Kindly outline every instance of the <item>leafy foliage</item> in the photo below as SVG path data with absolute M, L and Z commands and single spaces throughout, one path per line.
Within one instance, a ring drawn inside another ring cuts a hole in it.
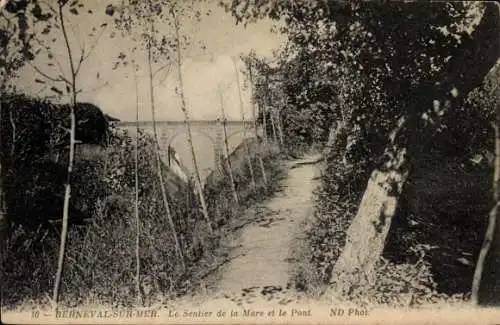
M 435 109 L 431 100 L 437 96 L 434 84 L 440 82 L 453 67 L 453 58 L 462 52 L 470 38 L 467 30 L 474 27 L 481 12 L 481 6 L 467 3 L 434 3 L 424 6 L 413 3 L 382 4 L 375 2 L 349 3 L 318 1 L 301 1 L 291 4 L 279 1 L 267 1 L 257 4 L 250 1 L 236 0 L 225 6 L 240 21 L 250 21 L 264 17 L 284 20 L 284 27 L 280 30 L 288 36 L 289 42 L 281 54 L 275 72 L 284 83 L 283 87 L 287 97 L 287 108 L 284 114 L 284 125 L 291 135 L 296 134 L 306 142 L 317 141 L 324 142 L 334 122 L 341 120 L 348 124 L 348 133 L 356 132 L 365 139 L 362 143 L 369 143 L 375 156 L 381 154 L 391 132 L 397 124 L 397 118 L 408 115 L 418 117 L 412 126 L 422 136 L 433 133 L 435 123 L 446 109 L 443 105 Z M 397 28 L 403 23 L 406 28 Z
M 68 237 L 69 244 L 66 257 L 70 261 L 65 270 L 62 287 L 65 304 L 77 304 L 86 299 L 95 299 L 104 303 L 118 303 L 128 305 L 133 302 L 135 284 L 131 266 L 134 262 L 135 232 L 135 220 L 132 202 L 134 198 L 134 174 L 133 139 L 126 133 L 112 130 L 108 147 L 88 152 L 81 152 L 76 162 L 74 174 L 75 204 L 83 219 L 77 223 L 73 222 Z M 141 134 L 139 152 L 140 205 L 141 221 L 141 262 L 144 266 L 143 287 L 146 303 L 156 301 L 158 293 L 165 298 L 191 288 L 184 281 L 186 276 L 174 250 L 172 232 L 164 217 L 165 213 L 160 194 L 156 167 L 150 158 L 154 143 L 148 135 Z M 9 288 L 19 288 L 15 291 L 4 291 L 5 301 L 14 304 L 27 297 L 39 300 L 52 284 L 58 238 L 57 224 L 38 225 L 31 220 L 32 229 L 22 224 L 12 225 L 13 233 L 9 239 L 8 256 L 4 269 L 6 282 Z M 196 201 L 186 202 L 185 194 L 192 191 L 163 165 L 163 172 L 167 181 L 169 197 L 173 205 L 174 220 L 182 238 L 181 242 L 190 267 L 202 257 L 206 248 L 202 243 L 209 242 L 206 232 L 197 228 L 203 228 L 203 221 L 198 211 Z M 48 187 L 43 197 L 48 199 L 52 188 Z M 40 207 L 46 214 L 48 201 Z M 32 282 L 37 283 L 37 287 L 30 286 Z
M 476 155 L 485 158 L 492 147 L 492 130 L 490 126 L 494 106 L 498 99 L 489 97 L 498 82 L 498 76 L 491 78 L 486 84 L 466 95 L 481 84 L 484 76 L 498 57 L 498 39 L 486 40 L 493 30 L 498 31 L 498 8 L 484 4 L 464 2 L 418 4 L 414 2 L 403 3 L 316 1 L 268 1 L 232 0 L 221 4 L 234 16 L 237 22 L 249 23 L 266 18 L 279 21 L 280 31 L 288 37 L 288 43 L 276 59 L 272 70 L 268 64 L 260 68 L 263 74 L 270 74 L 282 81 L 281 86 L 286 98 L 281 114 L 289 147 L 302 142 L 306 147 L 315 142 L 327 143 L 326 163 L 321 186 L 317 193 L 317 216 L 309 234 L 310 258 L 305 268 L 297 275 L 297 287 L 309 290 L 316 285 L 322 286 L 330 280 L 331 269 L 343 248 L 347 228 L 356 211 L 371 172 L 392 159 L 394 152 L 409 152 L 414 164 L 425 154 L 436 157 L 456 156 L 463 161 Z M 428 278 L 429 267 L 427 259 L 417 269 L 415 265 L 398 266 L 390 263 L 383 267 L 388 276 L 381 282 L 413 278 L 423 281 L 429 291 L 423 295 L 429 299 L 435 292 L 433 281 Z M 376 286 L 363 293 L 379 302 L 393 304 L 372 295 L 383 294 L 384 288 Z M 420 285 L 414 283 L 405 287 L 416 294 Z M 355 294 L 348 294 L 349 298 L 356 299 Z M 414 274 L 419 268 L 424 274 Z M 332 138 L 335 130 L 342 131 Z M 259 97 L 266 98 L 262 91 Z
M 55 105 L 47 101 L 36 100 L 20 95 L 10 94 L 4 96 L 2 103 L 2 160 L 8 211 L 12 217 L 12 221 L 37 227 L 37 223 L 59 218 L 58 210 L 62 209 L 62 193 L 63 185 L 66 180 L 67 149 L 69 142 L 66 135 L 69 124 L 67 105 Z M 78 104 L 76 111 L 77 126 L 76 131 L 78 139 L 82 141 L 81 146 L 92 145 L 99 147 L 106 144 L 108 137 L 108 122 L 99 108 L 90 104 Z M 52 209 L 46 209 L 50 205 Z

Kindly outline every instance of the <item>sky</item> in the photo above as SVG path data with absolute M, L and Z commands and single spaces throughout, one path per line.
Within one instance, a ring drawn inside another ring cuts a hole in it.
M 227 118 L 231 120 L 242 120 L 237 87 L 235 67 L 232 59 L 253 50 L 260 56 L 272 58 L 272 53 L 283 45 L 285 40 L 284 36 L 271 32 L 273 22 L 263 21 L 246 26 L 236 25 L 233 17 L 217 5 L 218 1 L 209 0 L 202 4 L 196 4 L 202 12 L 212 11 L 210 15 L 203 15 L 200 23 L 186 18 L 182 20 L 181 32 L 192 40 L 191 45 L 182 52 L 183 58 L 182 70 L 187 107 L 191 119 L 217 119 L 220 115 L 219 85 L 223 90 L 223 99 Z M 135 120 L 136 97 L 139 102 L 139 120 L 151 120 L 150 96 L 146 66 L 146 53 L 144 49 L 135 52 L 134 56 L 141 68 L 137 73 L 138 87 L 137 98 L 133 71 L 130 66 L 120 66 L 113 71 L 114 59 L 122 52 L 127 56 L 135 43 L 129 38 L 123 38 L 118 31 L 114 37 L 110 37 L 114 27 L 110 23 L 82 67 L 76 84 L 83 90 L 78 96 L 78 101 L 94 103 L 106 113 L 126 122 Z M 85 8 L 93 11 L 92 15 L 68 15 L 68 31 L 74 56 L 78 57 L 81 46 L 89 49 L 97 37 L 87 37 L 95 26 L 99 32 L 102 23 L 112 19 L 104 14 L 106 5 L 115 1 L 87 0 Z M 183 120 L 183 114 L 180 108 L 180 100 L 175 90 L 178 86 L 177 67 L 173 66 L 168 74 L 158 73 L 154 81 L 155 86 L 156 120 Z M 24 92 L 41 96 L 54 93 L 47 90 L 42 84 L 35 82 L 35 78 L 45 79 L 28 64 L 21 72 L 16 84 Z M 69 77 L 69 67 L 66 50 L 60 30 L 53 30 L 46 39 L 51 45 L 51 51 L 59 63 L 65 76 Z M 32 64 L 47 75 L 56 76 L 60 73 L 55 63 L 52 67 L 47 66 L 47 54 L 43 50 Z M 245 77 L 240 71 L 239 76 L 242 89 L 244 119 L 252 118 L 249 87 L 244 87 Z M 238 70 L 244 69 L 243 63 L 237 59 L 236 64 Z M 166 30 L 162 24 L 158 23 L 157 27 L 159 31 Z M 57 40 L 52 43 L 48 40 L 55 36 Z M 59 83 L 58 88 L 64 89 L 64 85 Z M 59 101 L 69 101 L 66 96 Z M 205 46 L 205 50 L 201 49 L 200 42 Z

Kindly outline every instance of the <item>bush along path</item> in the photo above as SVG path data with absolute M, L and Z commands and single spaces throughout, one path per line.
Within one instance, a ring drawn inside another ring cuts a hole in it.
M 316 167 L 319 156 L 309 155 L 300 159 L 286 162 L 289 176 L 283 181 L 283 188 L 271 199 L 259 205 L 250 208 L 245 212 L 247 221 L 232 244 L 233 248 L 229 254 L 228 262 L 219 271 L 215 285 L 216 298 L 229 299 L 238 305 L 249 304 L 256 300 L 277 300 L 282 304 L 291 301 L 298 296 L 293 290 L 290 280 L 294 262 L 292 255 L 294 243 L 304 237 L 304 222 L 311 217 L 313 212 L 312 193 L 315 186 L 315 179 Z

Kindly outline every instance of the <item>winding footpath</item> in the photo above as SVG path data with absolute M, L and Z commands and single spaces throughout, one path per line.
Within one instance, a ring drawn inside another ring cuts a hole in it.
M 292 273 L 296 261 L 293 257 L 295 246 L 302 243 L 305 236 L 305 222 L 313 216 L 313 207 L 312 194 L 317 182 L 315 178 L 317 170 L 318 155 L 309 155 L 299 159 L 285 162 L 288 176 L 282 181 L 282 189 L 271 198 L 246 210 L 244 218 L 247 222 L 238 231 L 236 236 L 227 244 L 232 247 L 226 262 L 209 281 L 209 290 L 203 298 L 199 297 L 203 302 L 216 305 L 229 303 L 238 306 L 254 306 L 259 303 L 263 304 L 276 303 L 284 305 L 293 301 L 297 302 L 302 298 L 300 293 L 296 292 L 291 282 Z
M 254 207 L 258 218 L 242 230 L 239 245 L 232 253 L 233 257 L 230 264 L 222 271 L 222 276 L 218 287 L 219 291 L 228 294 L 248 293 L 258 291 L 278 292 L 290 289 L 289 281 L 290 275 L 290 269 L 294 261 L 291 255 L 291 250 L 294 246 L 295 241 L 300 237 L 305 235 L 303 224 L 313 214 L 312 197 L 312 192 L 314 188 L 315 162 L 319 157 L 308 156 L 300 160 L 288 162 L 288 176 L 284 181 L 282 191 L 277 193 L 273 198 L 262 205 Z

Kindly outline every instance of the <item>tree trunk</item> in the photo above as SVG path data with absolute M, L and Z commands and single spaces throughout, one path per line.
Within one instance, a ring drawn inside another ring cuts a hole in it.
M 0 262 L 2 266 L 4 262 L 7 254 L 6 248 L 8 229 L 8 224 L 7 207 L 4 186 L 5 179 L 7 174 L 6 171 L 7 168 L 5 164 L 6 158 L 5 160 L 6 155 L 4 151 L 5 149 L 3 135 L 4 137 L 3 120 L 3 98 L 0 102 Z M 3 93 L 0 95 L 3 96 Z
M 346 245 L 333 269 L 332 278 L 336 283 L 327 293 L 344 293 L 354 287 L 374 280 L 374 270 L 383 250 L 386 238 L 403 188 L 410 172 L 409 158 L 415 158 L 416 146 L 424 139 L 419 139 L 420 135 L 424 134 L 419 125 L 421 107 L 432 107 L 432 100 L 438 100 L 446 107 L 453 107 L 460 103 L 470 91 L 480 85 L 485 76 L 498 59 L 499 37 L 487 37 L 487 35 L 499 35 L 499 11 L 496 3 L 485 3 L 486 9 L 480 23 L 469 40 L 463 43 L 463 51 L 451 60 L 444 78 L 440 83 L 433 83 L 429 86 L 424 84 L 411 95 L 407 99 L 409 114 L 399 119 L 397 126 L 390 136 L 390 144 L 386 149 L 386 156 L 390 157 L 383 167 L 375 170 L 370 178 L 357 213 L 348 231 Z M 493 264 L 499 270 L 500 258 Z M 492 281 L 488 285 L 498 285 L 499 281 Z M 493 279 L 499 279 L 497 272 Z
M 201 205 L 202 205 L 202 212 L 207 224 L 209 231 L 212 232 L 212 227 L 210 219 L 208 213 L 207 205 L 204 197 L 203 190 L 201 183 L 201 179 L 198 166 L 194 147 L 192 139 L 192 135 L 189 115 L 187 111 L 185 99 L 183 82 L 182 71 L 182 66 L 181 47 L 180 38 L 179 23 L 178 19 L 173 10 L 171 12 L 173 16 L 176 34 L 177 56 L 178 73 L 179 83 L 179 88 L 181 100 L 181 109 L 184 115 L 188 133 L 188 142 L 191 150 L 192 158 L 193 165 L 195 169 L 195 181 Z
M 254 121 L 253 120 L 254 134 L 255 137 L 258 141 L 258 145 L 259 151 L 258 156 L 259 164 L 261 171 L 264 184 L 267 188 L 267 177 L 262 157 L 263 151 L 262 143 L 259 139 L 258 134 L 258 124 L 257 120 L 256 106 L 254 100 L 252 100 L 252 113 Z M 253 66 L 249 65 L 249 71 L 250 85 L 252 88 L 252 94 L 253 92 L 253 78 L 252 67 Z
M 342 147 L 343 143 L 339 143 L 343 135 L 345 135 L 346 129 L 346 123 L 343 121 L 339 121 L 335 124 L 330 127 L 328 140 L 322 153 L 321 162 L 316 170 L 317 174 L 313 178 L 319 178 L 325 175 L 329 162 L 334 151 L 338 151 Z
M 338 121 L 334 127 L 332 126 L 329 131 L 329 135 L 327 143 L 323 151 L 323 157 L 327 157 L 331 155 L 334 150 L 336 149 L 336 145 L 339 138 L 341 134 L 345 132 L 346 127 L 346 123 L 343 121 Z
M 274 123 L 272 114 L 273 114 L 271 98 L 270 93 L 270 85 L 269 76 L 265 74 L 265 83 L 266 91 L 265 98 L 264 113 L 264 117 L 265 115 L 267 121 L 263 124 L 269 124 L 270 123 L 271 128 L 274 132 Z M 264 125 L 264 129 L 266 133 L 266 140 L 268 139 L 267 136 L 267 125 Z M 276 140 L 275 136 L 274 135 L 274 140 Z
M 175 243 L 176 250 L 180 260 L 183 270 L 185 267 L 184 258 L 171 212 L 170 206 L 167 195 L 165 184 L 163 177 L 162 168 L 162 164 L 160 156 L 160 149 L 157 130 L 156 128 L 155 109 L 155 101 L 153 81 L 152 66 L 151 39 L 148 42 L 148 66 L 149 78 L 150 98 L 152 114 L 152 119 L 154 139 L 154 146 L 157 169 L 161 192 L 167 216 L 168 221 L 171 228 Z M 150 23 L 150 33 L 152 38 L 155 32 L 153 20 Z
M 67 177 L 65 187 L 64 203 L 63 208 L 63 216 L 61 234 L 57 268 L 54 285 L 52 301 L 57 304 L 64 263 L 65 252 L 68 228 L 69 212 L 69 208 L 71 193 L 71 185 L 73 168 L 75 151 L 75 146 L 76 122 L 75 109 L 77 100 L 76 83 L 76 74 L 70 45 L 65 26 L 63 11 L 63 5 L 59 4 L 59 17 L 66 48 L 68 55 L 68 59 L 71 71 L 71 92 L 70 115 L 70 134 L 69 155 L 67 173 Z
M 15 120 L 14 119 L 12 110 L 9 110 L 9 118 L 11 126 L 12 132 L 12 136 L 10 152 L 10 157 L 14 157 L 15 152 L 16 148 L 16 143 L 17 137 Z
M 260 109 L 263 119 L 263 132 L 264 142 L 266 147 L 268 146 L 268 142 L 267 127 L 267 109 L 265 103 L 264 105 L 260 105 Z
M 500 98 L 500 89 L 497 87 L 490 93 L 497 98 L 495 110 L 496 111 L 495 132 L 495 154 L 493 184 L 493 207 L 488 217 L 488 224 L 483 243 L 478 259 L 473 279 L 471 301 L 474 304 L 478 304 L 484 306 L 500 306 L 500 220 L 499 216 L 500 192 L 500 104 L 497 99 Z M 500 6 L 494 2 L 488 2 L 482 19 L 477 29 L 476 46 L 480 48 L 480 53 L 475 53 L 471 56 L 477 60 L 480 64 L 475 65 L 469 59 L 469 62 L 462 62 L 462 65 L 470 66 L 475 78 L 480 77 L 485 69 L 494 64 L 493 68 L 489 72 L 497 83 L 498 81 L 498 71 L 500 64 L 499 55 L 500 41 L 498 36 L 500 32 Z M 488 38 L 489 35 L 495 36 Z M 460 66 L 458 62 L 456 66 Z
M 245 149 L 250 174 L 251 178 L 251 187 L 255 189 L 256 185 L 254 171 L 251 157 L 247 142 L 246 141 L 246 134 L 245 117 L 243 103 L 240 83 L 239 74 L 237 68 L 237 64 L 235 59 L 233 57 L 233 63 L 236 76 L 236 80 L 239 98 L 239 104 L 243 125 L 243 142 Z
M 473 279 L 472 288 L 471 302 L 475 305 L 479 304 L 485 306 L 500 306 L 500 273 L 499 269 L 500 265 L 500 219 L 499 215 L 500 201 L 500 102 L 496 101 L 496 108 L 495 135 L 495 153 L 493 183 L 493 202 L 494 206 L 489 215 L 487 228 L 481 250 L 478 259 Z M 497 86 L 490 95 L 500 98 L 500 90 Z M 495 69 L 499 69 L 499 61 Z
M 279 138 L 279 143 L 281 148 L 283 148 L 284 144 L 284 139 L 282 123 L 281 118 L 281 112 L 278 112 L 277 115 L 277 127 Z
M 335 283 L 331 290 L 340 295 L 348 294 L 355 285 L 362 286 L 375 280 L 374 276 L 375 267 L 383 251 L 386 237 L 389 231 L 392 219 L 395 215 L 398 201 L 409 173 L 409 169 L 406 154 L 406 149 L 400 148 L 395 151 L 395 157 L 385 164 L 384 168 L 380 168 L 373 171 L 367 185 L 356 215 L 347 232 L 346 242 L 342 252 L 334 266 L 332 273 L 332 278 Z
M 278 138 L 276 128 L 274 109 L 273 107 L 270 112 L 270 116 L 271 124 L 272 128 L 273 136 L 274 143 L 278 143 Z
M 136 230 L 135 247 L 136 269 L 135 281 L 136 283 L 136 297 L 138 305 L 142 304 L 140 280 L 140 228 L 139 205 L 139 171 L 138 162 L 139 156 L 138 152 L 139 148 L 139 111 L 138 88 L 138 83 L 135 64 L 135 60 L 133 60 L 132 65 L 133 70 L 135 87 L 136 103 L 136 133 L 134 159 L 135 181 L 135 203 L 134 201 L 135 209 Z
M 219 86 L 219 93 L 221 113 L 222 123 L 224 142 L 224 157 L 227 164 L 228 172 L 229 177 L 234 200 L 237 205 L 239 205 L 239 200 L 234 180 L 232 167 L 231 165 L 230 156 L 228 140 L 226 124 L 227 123 L 222 95 L 222 91 Z

